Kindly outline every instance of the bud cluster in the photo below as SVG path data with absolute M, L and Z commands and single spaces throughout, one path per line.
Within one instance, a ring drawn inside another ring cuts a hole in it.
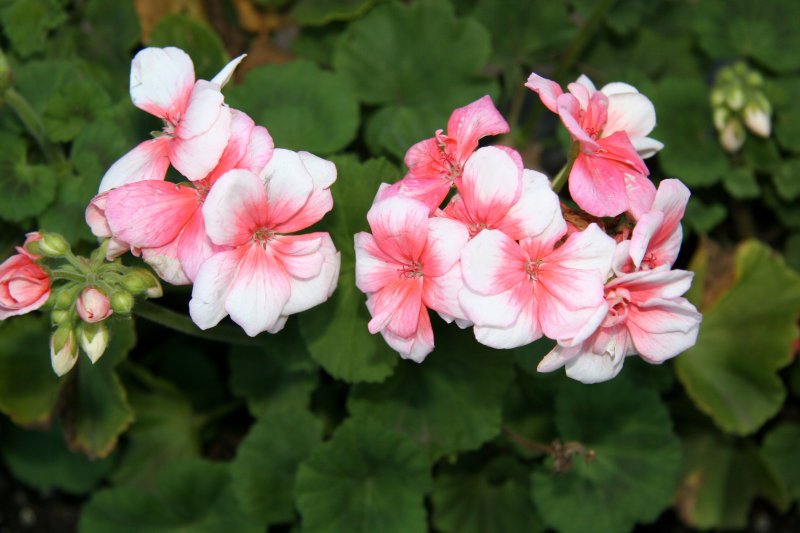
M 148 270 L 123 266 L 119 261 L 106 262 L 107 240 L 87 258 L 74 255 L 65 239 L 57 233 L 36 232 L 28 235 L 25 244 L 17 249 L 19 253 L 0 265 L 0 282 L 6 284 L 8 297 L 0 301 L 0 319 L 29 312 L 47 304 L 51 309 L 51 322 L 56 328 L 50 339 L 51 361 L 55 374 L 64 375 L 75 365 L 81 348 L 94 364 L 101 357 L 109 343 L 109 332 L 105 322 L 111 315 L 129 316 L 134 303 L 134 296 L 159 297 L 163 293 L 158 278 Z M 25 286 L 25 290 L 16 288 Z
M 718 70 L 714 86 L 710 94 L 710 100 L 714 125 L 718 132 L 720 142 L 724 149 L 732 153 L 738 151 L 744 143 L 746 136 L 745 126 L 753 133 L 764 138 L 769 137 L 771 132 L 771 118 L 772 108 L 763 90 L 764 79 L 759 72 L 750 68 L 741 61 Z

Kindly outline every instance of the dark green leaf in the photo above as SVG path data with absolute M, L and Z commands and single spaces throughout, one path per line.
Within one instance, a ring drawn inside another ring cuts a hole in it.
M 757 198 L 760 194 L 760 188 L 754 173 L 751 169 L 744 167 L 738 167 L 732 169 L 724 175 L 723 182 L 725 188 L 734 198 L 745 199 Z
M 352 418 L 341 424 L 330 440 L 314 449 L 309 458 L 300 465 L 295 485 L 295 495 L 304 533 L 424 533 L 427 529 L 424 496 L 431 488 L 430 465 L 417 445 L 405 435 L 384 428 L 371 420 Z
M 72 83 L 60 88 L 49 99 L 42 118 L 49 138 L 55 141 L 69 141 L 75 138 L 86 126 L 95 122 L 107 112 L 110 105 L 110 99 L 100 85 L 89 79 Z
M 119 80 L 124 82 L 130 69 L 130 52 L 140 39 L 141 30 L 139 20 L 132 0 L 118 0 L 111 2 L 104 0 L 89 0 L 84 13 L 85 19 L 80 28 L 85 37 L 82 49 L 82 55 L 97 61 L 113 71 Z M 123 83 L 120 87 L 121 91 L 127 91 L 128 87 Z
M 243 83 L 227 91 L 227 100 L 230 105 L 244 111 L 253 117 L 257 124 L 265 126 L 273 137 L 277 146 L 297 150 L 305 150 L 322 154 L 332 153 L 345 147 L 355 138 L 359 120 L 359 108 L 353 92 L 342 76 L 332 72 L 323 71 L 307 60 L 296 60 L 282 65 L 269 65 L 257 67 L 249 71 Z
M 786 201 L 791 201 L 800 196 L 800 158 L 793 158 L 784 160 L 777 172 L 772 175 L 772 181 L 779 196 Z
M 43 211 L 55 196 L 56 178 L 51 168 L 44 165 L 28 165 L 25 144 L 19 137 L 0 131 L 0 186 L 4 192 L 0 197 L 0 213 L 3 219 L 14 221 L 22 221 Z
M 704 234 L 709 232 L 726 218 L 727 214 L 727 209 L 723 204 L 715 202 L 710 204 L 706 204 L 697 197 L 693 196 L 690 199 L 686 209 L 685 220 L 692 229 L 698 233 Z
M 755 431 L 781 408 L 786 392 L 777 371 L 792 360 L 794 340 L 798 337 L 797 312 L 800 307 L 800 276 L 786 266 L 783 260 L 764 245 L 756 241 L 747 241 L 737 248 L 734 273 L 735 284 L 709 309 L 702 309 L 704 317 L 696 345 L 676 359 L 675 367 L 679 378 L 696 405 L 726 431 L 744 435 Z
M 271 524 L 294 521 L 295 517 L 295 505 L 293 495 L 296 474 L 299 464 L 307 459 L 312 450 L 322 439 L 322 424 L 307 411 L 294 410 L 272 411 L 256 422 L 238 448 L 236 457 L 231 464 L 231 472 L 234 490 L 244 511 L 260 522 Z
M 26 57 L 44 49 L 48 32 L 62 24 L 66 19 L 66 14 L 57 1 L 51 0 L 17 0 L 8 8 L 2 11 L 2 20 L 4 33 L 10 40 L 14 48 L 21 56 Z
M 792 500 L 796 501 L 800 500 L 800 464 L 797 460 L 797 444 L 800 440 L 800 424 L 788 422 L 780 425 L 771 430 L 764 440 L 761 452 L 764 461 L 771 467 L 775 477 L 782 483 Z
M 513 377 L 512 355 L 506 351 L 492 350 L 477 343 L 472 337 L 472 331 L 462 331 L 451 325 L 436 330 L 436 349 L 421 363 L 402 361 L 392 376 L 385 383 L 374 385 L 360 385 L 354 388 L 348 403 L 349 410 L 355 416 L 369 416 L 387 426 L 408 433 L 434 459 L 450 453 L 475 449 L 500 433 L 502 398 Z
M 163 17 L 153 29 L 150 35 L 149 45 L 158 47 L 175 46 L 184 50 L 193 59 L 196 78 L 210 80 L 228 61 L 228 55 L 220 38 L 208 25 L 183 14 L 172 14 Z
M 316 26 L 323 25 L 335 20 L 347 20 L 359 17 L 368 11 L 370 8 L 381 0 L 299 0 L 294 7 L 292 11 L 292 16 L 298 24 L 308 26 Z
M 413 107 L 398 105 L 390 105 L 382 108 L 367 119 L 365 136 L 367 145 L 372 153 L 379 154 L 385 152 L 401 160 L 409 148 L 417 142 L 433 135 L 436 130 L 445 126 L 452 110 L 438 109 L 432 106 L 425 106 Z
M 532 496 L 545 522 L 562 533 L 612 533 L 631 530 L 636 522 L 645 523 L 652 521 L 668 506 L 673 495 L 681 462 L 680 442 L 672 432 L 668 411 L 653 390 L 634 386 L 629 380 L 620 377 L 612 382 L 588 386 L 571 382 L 562 388 L 556 400 L 556 421 L 562 443 L 576 442 L 595 452 L 596 460 L 587 463 L 579 454 L 573 458 L 573 470 L 554 474 L 546 464 L 539 467 L 532 476 Z M 580 512 L 576 512 L 576 502 L 580 502 Z

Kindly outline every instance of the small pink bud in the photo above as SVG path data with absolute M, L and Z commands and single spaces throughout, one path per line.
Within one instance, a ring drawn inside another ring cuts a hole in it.
M 50 344 L 51 363 L 54 371 L 58 376 L 63 376 L 71 370 L 77 360 L 78 354 L 78 344 L 76 341 L 74 332 L 69 326 L 58 328 L 51 337 Z
M 109 299 L 103 292 L 94 287 L 86 287 L 76 302 L 76 307 L 78 314 L 83 321 L 93 323 L 102 321 L 113 313 Z

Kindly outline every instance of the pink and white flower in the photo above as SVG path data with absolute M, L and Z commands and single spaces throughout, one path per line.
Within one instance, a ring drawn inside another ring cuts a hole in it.
M 431 214 L 438 208 L 450 190 L 458 185 L 466 162 L 478 146 L 478 140 L 485 136 L 501 134 L 510 131 L 509 125 L 493 105 L 490 97 L 487 95 L 466 106 L 457 109 L 452 113 L 447 125 L 447 134 L 443 134 L 441 129 L 437 130 L 434 137 L 417 143 L 408 150 L 404 160 L 409 170 L 402 180 L 382 190 L 377 198 L 382 199 L 395 194 L 399 194 L 419 200 L 426 204 Z
M 82 320 L 88 323 L 96 323 L 104 320 L 113 313 L 108 296 L 95 287 L 87 287 L 82 292 L 76 301 L 76 309 L 79 316 Z
M 616 376 L 622 368 L 625 357 L 637 353 L 646 361 L 657 364 L 675 356 L 693 346 L 696 342 L 702 316 L 690 302 L 681 296 L 689 289 L 694 274 L 688 271 L 672 270 L 665 264 L 653 269 L 625 274 L 610 281 L 605 288 L 605 305 L 601 324 L 588 338 L 560 339 L 558 344 L 539 364 L 538 371 L 549 372 L 565 366 L 568 377 L 587 383 L 606 381 Z
M 211 81 L 195 80 L 193 64 L 186 52 L 174 47 L 158 48 L 151 47 L 140 51 L 133 59 L 130 78 L 130 95 L 135 106 L 162 119 L 165 123 L 161 135 L 141 143 L 111 166 L 102 179 L 98 192 L 103 192 L 122 185 L 144 180 L 163 180 L 170 163 L 191 181 L 202 179 L 218 164 L 231 133 L 231 111 L 224 103 L 221 88 L 229 79 L 243 55 L 233 60 Z
M 24 246 L 15 248 L 19 252 L 5 260 L 0 266 L 0 321 L 12 316 L 22 315 L 39 308 L 46 302 L 50 295 L 50 279 L 48 273 L 33 261 L 37 256 L 27 251 Z M 26 244 L 35 238 L 39 234 L 30 234 Z
M 494 348 L 511 348 L 525 345 L 545 335 L 551 338 L 578 337 L 586 328 L 587 323 L 603 304 L 603 283 L 609 273 L 615 242 L 594 224 L 582 232 L 574 233 L 559 247 L 555 246 L 566 232 L 566 225 L 559 215 L 546 233 L 517 242 L 503 232 L 495 230 L 484 230 L 468 243 L 461 254 L 462 270 L 465 287 L 459 294 L 459 301 L 468 318 L 475 323 L 474 332 L 478 341 Z
M 625 88 L 633 88 L 624 84 L 611 86 L 609 95 L 578 82 L 569 84 L 569 93 L 564 93 L 556 83 L 531 73 L 526 86 L 538 93 L 545 106 L 557 113 L 579 147 L 569 177 L 569 190 L 574 201 L 588 213 L 595 216 L 615 216 L 630 210 L 637 218 L 649 208 L 655 195 L 655 187 L 648 178 L 649 171 L 632 143 L 631 136 L 644 140 L 655 123 L 655 112 L 649 100 L 638 92 L 632 93 Z M 654 144 L 642 140 L 640 144 L 645 153 L 654 150 Z
M 307 153 L 277 149 L 260 177 L 247 170 L 233 169 L 222 175 L 208 194 L 202 208 L 207 235 L 215 245 L 230 248 L 214 255 L 201 265 L 195 280 L 189 307 L 192 319 L 202 329 L 211 328 L 228 314 L 251 337 L 263 331 L 276 332 L 283 328 L 288 315 L 307 309 L 325 301 L 337 286 L 340 257 L 327 233 L 320 232 L 302 235 L 286 235 L 306 228 L 320 220 L 332 207 L 333 203 L 329 188 L 337 177 L 334 164 Z
M 414 199 L 401 196 L 393 196 L 374 203 L 367 216 L 372 233 L 361 232 L 355 236 L 356 264 L 356 286 L 368 295 L 367 305 L 372 317 L 368 325 L 370 333 L 380 332 L 388 344 L 404 358 L 420 362 L 435 348 L 428 308 L 450 317 L 464 317 L 456 296 L 462 286 L 459 258 L 461 250 L 469 238 L 469 232 L 464 225 L 456 221 L 439 217 L 429 217 L 429 207 Z

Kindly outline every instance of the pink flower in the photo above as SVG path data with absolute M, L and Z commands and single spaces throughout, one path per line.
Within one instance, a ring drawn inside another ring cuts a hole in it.
M 606 381 L 616 376 L 621 369 L 626 356 L 638 353 L 648 362 L 658 364 L 681 353 L 695 344 L 702 316 L 689 301 L 680 296 L 689 289 L 694 274 L 688 271 L 672 270 L 665 264 L 654 269 L 625 274 L 614 279 L 605 286 L 606 305 L 600 313 L 602 322 L 594 333 L 583 339 L 560 339 L 558 344 L 539 364 L 538 371 L 549 372 L 565 366 L 568 377 L 587 383 Z
M 381 332 L 386 342 L 402 356 L 420 363 L 434 347 L 433 333 L 427 309 L 432 309 L 450 317 L 464 317 L 456 296 L 462 285 L 459 258 L 462 248 L 469 238 L 468 228 L 456 221 L 438 217 L 429 218 L 429 207 L 418 200 L 401 196 L 394 196 L 375 202 L 366 216 L 373 234 L 362 232 L 355 236 L 356 264 L 356 286 L 368 295 L 367 306 L 372 316 L 368 326 L 370 333 Z
M 142 251 L 142 256 L 163 279 L 173 284 L 188 284 L 195 278 L 201 264 L 215 253 L 229 248 L 216 245 L 207 237 L 201 208 L 210 189 L 220 176 L 231 169 L 238 168 L 260 172 L 272 156 L 274 145 L 266 129 L 255 125 L 252 119 L 242 112 L 231 110 L 233 115 L 231 137 L 217 166 L 204 178 L 189 184 L 175 184 L 164 181 L 149 180 L 128 184 L 99 195 L 91 202 L 101 205 L 100 198 L 107 194 L 105 209 L 102 218 L 90 211 L 92 204 L 87 209 L 87 221 L 92 220 L 101 234 L 108 233 Z M 107 219 L 106 229 L 101 223 Z
M 211 256 L 201 265 L 196 277 L 189 306 L 192 319 L 202 330 L 212 327 L 228 314 L 251 337 L 263 331 L 276 332 L 283 328 L 288 315 L 307 309 L 325 301 L 337 286 L 340 257 L 327 233 L 320 232 L 302 235 L 285 235 L 304 229 L 320 220 L 332 207 L 333 201 L 329 189 L 337 177 L 334 164 L 307 153 L 277 149 L 260 178 L 248 170 L 234 169 L 221 176 L 210 191 L 202 208 L 206 231 L 213 244 L 231 248 Z
M 603 283 L 609 270 L 615 243 L 594 224 L 582 232 L 574 233 L 558 248 L 554 246 L 566 232 L 566 226 L 559 215 L 560 224 L 553 224 L 551 230 L 539 236 L 523 239 L 518 243 L 501 231 L 485 230 L 470 241 L 461 253 L 462 269 L 465 288 L 459 293 L 459 300 L 468 318 L 475 323 L 475 336 L 479 342 L 495 348 L 511 348 L 527 344 L 545 335 L 551 338 L 573 337 L 580 333 L 589 319 L 603 303 Z
M 85 211 L 85 218 L 86 222 L 93 234 L 101 240 L 110 238 L 106 251 L 106 258 L 110 261 L 130 251 L 137 256 L 141 255 L 141 250 L 118 238 L 113 236 L 112 232 L 109 226 L 105 211 L 107 202 L 108 191 L 97 194 L 90 202 Z
M 484 229 L 496 229 L 502 231 L 515 240 L 537 235 L 544 231 L 560 211 L 557 195 L 552 192 L 549 180 L 541 173 L 523 169 L 522 160 L 516 151 L 492 147 L 486 147 L 477 150 L 466 162 L 458 188 L 459 193 L 455 195 L 444 210 L 444 216 L 460 221 L 468 227 L 472 237 Z
M 510 128 L 493 104 L 490 97 L 486 95 L 472 103 L 454 111 L 448 122 L 446 135 L 440 130 L 436 131 L 435 137 L 417 143 L 408 150 L 404 161 L 410 170 L 402 180 L 381 191 L 378 198 L 382 199 L 395 194 L 400 194 L 417 199 L 427 205 L 431 213 L 436 210 L 452 188 L 458 185 L 466 161 L 477 147 L 479 139 L 488 135 L 495 135 L 508 132 Z
M 630 272 L 641 269 L 652 269 L 662 265 L 672 266 L 677 258 L 682 240 L 682 229 L 680 223 L 690 196 L 690 190 L 677 179 L 667 179 L 660 183 L 655 199 L 650 209 L 639 218 L 629 241 L 622 241 L 616 250 L 614 270 L 618 273 Z
M 111 166 L 102 179 L 98 192 L 103 192 L 122 185 L 143 180 L 163 180 L 170 163 L 182 174 L 192 181 L 202 179 L 218 164 L 231 133 L 231 114 L 220 91 L 244 56 L 240 56 L 232 61 L 211 81 L 195 80 L 193 64 L 188 55 L 177 47 L 147 48 L 137 53 L 132 62 L 130 81 L 130 95 L 135 106 L 162 119 L 165 123 L 161 135 L 141 143 Z
M 19 253 L 10 257 L 0 265 L 0 321 L 12 316 L 21 315 L 40 308 L 46 302 L 50 295 L 50 279 L 48 275 L 40 266 L 33 262 L 34 255 L 29 252 L 23 247 L 16 247 Z
M 532 73 L 525 85 L 538 93 L 547 108 L 557 113 L 579 147 L 579 152 L 570 171 L 569 188 L 573 200 L 588 213 L 595 216 L 615 216 L 629 210 L 638 218 L 652 203 L 655 193 L 655 188 L 648 178 L 649 171 L 631 142 L 629 134 L 639 134 L 647 128 L 652 107 L 648 100 L 637 92 L 629 98 L 613 98 L 618 103 L 611 109 L 610 101 L 612 97 L 579 83 L 570 83 L 568 93 L 563 93 L 558 84 Z M 656 116 L 652 110 L 652 122 L 654 126 Z M 646 117 L 637 122 L 638 115 Z M 641 105 L 646 101 L 650 107 Z
M 102 292 L 94 287 L 86 287 L 76 301 L 76 309 L 78 314 L 83 321 L 90 323 L 95 323 L 104 320 L 110 316 L 113 312 L 111 308 L 109 298 Z

